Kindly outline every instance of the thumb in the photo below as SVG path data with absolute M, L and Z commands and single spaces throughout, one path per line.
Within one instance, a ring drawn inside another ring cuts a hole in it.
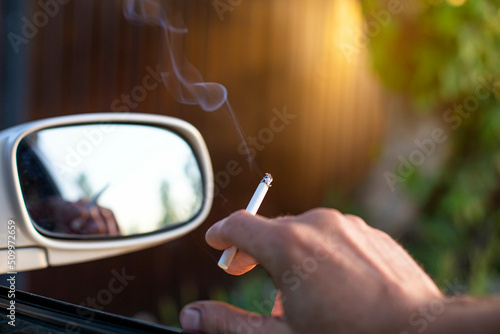
M 202 301 L 193 303 L 188 305 L 181 311 L 180 318 L 181 325 L 184 331 L 195 333 L 224 334 L 261 334 L 265 333 L 284 334 L 290 333 L 286 324 L 281 317 L 269 317 L 250 312 L 244 310 L 222 302 L 214 301 Z

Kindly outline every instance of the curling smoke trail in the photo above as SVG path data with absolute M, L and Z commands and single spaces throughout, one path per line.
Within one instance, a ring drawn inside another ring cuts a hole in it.
M 188 61 L 183 55 L 183 39 L 188 30 L 184 24 L 183 18 L 179 12 L 174 13 L 168 5 L 164 8 L 160 5 L 160 1 L 154 0 L 124 0 L 124 16 L 128 21 L 143 24 L 156 25 L 162 27 L 166 53 L 162 69 L 162 81 L 175 100 L 181 103 L 191 105 L 198 105 L 205 111 L 211 112 L 223 108 L 230 116 L 246 149 L 248 161 L 253 161 L 245 139 L 246 137 L 227 97 L 227 91 L 225 87 L 218 83 L 204 81 L 202 76 L 195 66 Z M 254 166 L 258 175 L 263 174 Z

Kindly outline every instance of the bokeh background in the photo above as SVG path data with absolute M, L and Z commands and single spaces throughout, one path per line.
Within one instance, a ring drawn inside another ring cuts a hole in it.
M 213 223 L 247 204 L 261 176 L 260 171 L 272 173 L 276 180 L 259 213 L 268 216 L 296 214 L 321 205 L 360 215 L 370 224 L 388 232 L 406 247 L 445 291 L 490 294 L 500 291 L 500 65 L 500 1 L 479 0 L 243 0 L 239 1 L 167 0 L 158 2 L 181 15 L 189 31 L 184 37 L 180 52 L 199 69 L 205 80 L 226 85 L 228 96 L 245 137 L 258 154 L 251 164 L 238 149 L 241 141 L 234 118 L 222 110 L 211 112 L 176 102 L 163 86 L 153 90 L 130 111 L 179 117 L 195 125 L 204 136 L 211 154 L 219 189 L 209 218 L 198 230 L 174 242 L 143 251 L 104 260 L 19 274 L 18 288 L 80 305 L 106 287 L 115 268 L 136 278 L 103 309 L 110 312 L 175 326 L 180 307 L 197 299 L 218 299 L 260 312 L 268 312 L 272 284 L 262 269 L 240 277 L 229 277 L 215 265 L 220 254 L 206 245 L 203 234 Z M 26 121 L 71 114 L 113 111 L 112 102 L 133 90 L 166 53 L 161 28 L 126 21 L 121 0 L 1 0 L 0 5 L 0 125 L 2 129 Z M 270 122 L 278 113 L 290 115 L 286 127 L 269 135 Z M 244 171 L 228 179 L 223 176 L 229 161 L 236 160 Z M 38 24 L 26 35 L 26 21 Z M 57 3 L 55 12 L 47 12 L 47 3 Z M 440 134 L 438 142 L 433 139 L 436 131 Z

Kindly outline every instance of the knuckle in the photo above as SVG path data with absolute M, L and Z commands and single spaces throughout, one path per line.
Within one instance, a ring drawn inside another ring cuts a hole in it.
M 217 225 L 218 225 L 218 229 L 217 229 L 219 233 L 227 233 L 229 229 L 229 232 L 241 219 L 243 214 L 244 213 L 240 210 L 230 214 L 229 216 L 221 220 Z
M 249 213 L 244 210 L 239 210 L 232 213 L 220 223 L 218 230 L 220 234 L 227 237 L 227 236 L 236 234 L 241 233 L 244 228 L 248 226 Z
M 273 220 L 278 223 L 281 224 L 288 224 L 293 222 L 297 220 L 296 219 L 295 216 L 291 215 L 283 215 L 281 216 L 275 217 Z
M 243 220 L 245 215 L 246 214 L 244 210 L 239 210 L 232 213 L 227 217 L 220 222 L 220 229 L 223 230 L 229 229 L 233 227 Z
M 238 220 L 247 215 L 248 215 L 248 212 L 242 209 L 241 209 L 234 212 L 229 215 L 229 219 L 233 220 Z
M 368 227 L 367 223 L 361 218 L 358 216 L 353 215 L 349 214 L 346 214 L 345 216 L 350 222 L 350 224 L 356 227 L 360 228 L 364 228 Z
M 380 242 L 387 244 L 392 244 L 396 245 L 397 243 L 389 234 L 384 231 L 381 230 L 376 228 L 371 228 L 372 232 L 377 238 Z
M 317 224 L 321 226 L 326 225 L 332 225 L 330 224 L 337 225 L 343 222 L 343 214 L 339 211 L 335 209 L 329 208 L 316 208 L 311 210 L 310 210 L 299 217 L 308 223 Z

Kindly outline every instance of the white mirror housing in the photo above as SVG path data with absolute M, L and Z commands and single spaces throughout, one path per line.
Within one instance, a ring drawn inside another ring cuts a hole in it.
M 93 113 L 58 117 L 26 123 L 4 130 L 0 133 L 0 274 L 23 271 L 90 261 L 118 255 L 154 246 L 181 237 L 198 227 L 207 217 L 212 205 L 214 187 L 212 166 L 208 151 L 202 136 L 194 126 L 182 120 L 167 116 L 133 113 Z M 19 178 L 16 154 L 19 144 L 23 138 L 35 132 L 46 129 L 87 124 L 100 124 L 104 127 L 113 124 L 134 124 L 151 126 L 172 131 L 180 135 L 191 147 L 196 157 L 201 172 L 203 187 L 203 202 L 196 216 L 186 223 L 172 228 L 141 235 L 127 236 L 120 238 L 76 239 L 57 238 L 42 234 L 34 226 L 25 204 Z

